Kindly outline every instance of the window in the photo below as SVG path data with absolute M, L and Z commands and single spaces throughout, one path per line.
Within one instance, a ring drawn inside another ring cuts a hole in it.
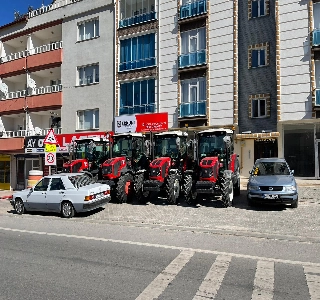
M 62 178 L 52 178 L 51 181 L 50 188 L 51 192 L 53 190 L 65 190 L 64 184 L 63 183 L 61 179 Z
M 254 18 L 264 16 L 266 15 L 266 1 L 264 0 L 252 0 L 251 3 L 251 17 Z
M 252 118 L 259 118 L 266 117 L 266 99 L 253 99 L 252 102 Z
M 82 130 L 92 129 L 96 129 L 99 128 L 99 109 L 95 109 L 91 110 L 86 110 L 78 111 L 77 114 L 78 123 L 77 125 L 77 129 Z
M 181 33 L 181 54 L 186 54 L 196 52 L 200 50 L 205 50 L 206 48 L 206 34 L 205 27 L 201 27 L 203 28 L 192 29 L 194 30 L 186 31 Z
M 128 1 L 120 1 L 120 18 L 122 19 L 129 18 L 135 16 L 152 12 L 154 12 L 155 2 L 154 0 L 132 0 Z
M 86 21 L 78 24 L 78 41 L 81 41 L 91 39 L 99 36 L 99 21 L 98 19 L 94 19 L 92 20 Z
M 266 65 L 266 50 L 264 49 L 260 49 L 258 50 L 252 50 L 252 64 L 251 66 L 252 68 L 264 66 Z
M 120 84 L 120 108 L 119 115 L 140 113 L 155 112 L 155 79 L 147 79 L 149 80 L 138 81 Z
M 96 83 L 100 82 L 99 81 L 99 64 L 94 64 L 96 65 L 90 65 L 82 67 L 78 67 L 78 75 L 79 85 L 86 85 Z
M 148 34 L 146 35 L 138 36 L 130 39 L 120 40 L 120 62 L 119 71 L 123 71 L 128 70 L 140 68 L 154 66 L 156 62 L 155 59 L 155 34 Z
M 39 183 L 38 182 L 34 188 L 34 191 L 47 191 L 48 185 L 49 187 L 50 178 L 44 177 L 46 178 L 43 178 Z
M 249 98 L 249 114 L 250 118 L 263 118 L 270 117 L 270 94 L 259 94 L 255 95 L 250 95 Z

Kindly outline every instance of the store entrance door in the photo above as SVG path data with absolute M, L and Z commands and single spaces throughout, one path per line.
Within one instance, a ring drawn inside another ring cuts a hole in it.
M 10 190 L 10 156 L 8 155 L 0 155 L 0 189 L 5 190 Z

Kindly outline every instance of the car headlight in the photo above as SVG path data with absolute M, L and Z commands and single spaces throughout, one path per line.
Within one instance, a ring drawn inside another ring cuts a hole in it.
M 287 186 L 283 189 L 285 189 L 285 191 L 290 192 L 295 192 L 297 190 L 295 186 Z
M 249 190 L 254 191 L 255 191 L 259 190 L 259 186 L 251 185 L 249 185 Z

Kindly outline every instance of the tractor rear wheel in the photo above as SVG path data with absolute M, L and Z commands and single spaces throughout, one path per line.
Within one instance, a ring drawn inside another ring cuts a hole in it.
M 147 202 L 148 202 L 149 196 L 149 192 L 143 192 L 142 187 L 143 189 L 144 174 L 138 174 L 140 175 L 136 175 L 134 184 L 134 188 L 135 196 L 138 202 L 144 204 Z
M 231 179 L 224 177 L 223 177 L 221 181 L 222 199 L 222 201 L 225 207 L 227 207 L 232 206 L 233 200 L 233 184 Z
M 196 205 L 196 196 L 194 192 L 193 193 L 192 184 L 192 176 L 190 175 L 186 175 L 183 180 L 182 192 L 184 197 L 187 204 L 192 205 Z
M 171 204 L 177 204 L 177 202 L 180 192 L 180 186 L 179 177 L 175 174 L 169 174 L 165 184 L 165 191 L 168 203 Z
M 116 201 L 119 203 L 125 203 L 131 200 L 132 199 L 133 191 L 133 177 L 131 174 L 127 173 L 126 173 L 119 178 L 116 188 Z

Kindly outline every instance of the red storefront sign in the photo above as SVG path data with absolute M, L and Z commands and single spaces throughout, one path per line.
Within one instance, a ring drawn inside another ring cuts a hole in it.
M 104 131 L 100 132 L 83 132 L 67 134 L 56 134 L 57 144 L 58 145 L 61 147 L 65 147 L 73 141 L 79 139 L 90 138 L 94 137 L 101 138 L 106 137 L 106 132 Z
M 157 131 L 161 131 L 168 130 L 168 114 L 167 112 L 165 113 L 161 113 L 141 114 L 137 114 L 136 117 L 137 123 L 136 132 L 148 132 L 153 131 L 151 132 Z

